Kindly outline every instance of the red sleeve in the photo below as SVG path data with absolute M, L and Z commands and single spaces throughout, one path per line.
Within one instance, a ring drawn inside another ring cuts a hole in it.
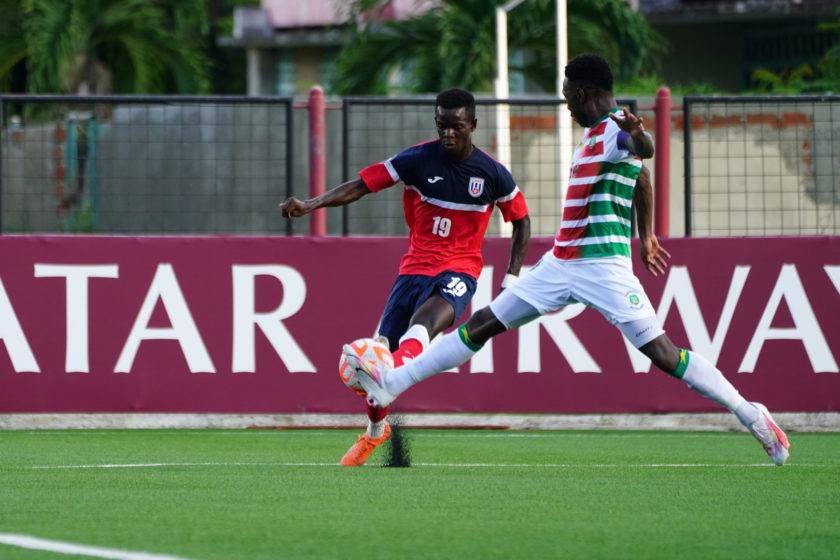
M 528 215 L 528 207 L 524 196 L 521 191 L 517 187 L 511 194 L 496 200 L 495 202 L 502 214 L 504 221 L 507 222 L 518 220 Z
M 385 162 L 373 164 L 361 170 L 358 174 L 367 188 L 372 192 L 376 192 L 392 186 L 401 180 L 400 179 L 390 162 Z

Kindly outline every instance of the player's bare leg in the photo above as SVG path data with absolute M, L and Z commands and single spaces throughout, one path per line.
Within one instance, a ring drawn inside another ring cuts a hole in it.
M 678 348 L 663 334 L 640 348 L 641 352 L 651 359 L 658 368 L 672 376 L 682 380 L 693 390 L 729 409 L 760 443 L 774 464 L 782 466 L 789 456 L 789 444 L 787 436 L 775 422 L 763 404 L 747 402 L 715 366 L 698 353 Z

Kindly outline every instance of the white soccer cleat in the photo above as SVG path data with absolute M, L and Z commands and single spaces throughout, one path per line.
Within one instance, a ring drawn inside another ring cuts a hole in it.
M 790 445 L 787 437 L 783 430 L 776 423 L 765 406 L 761 403 L 753 402 L 752 404 L 760 411 L 761 417 L 748 427 L 753 436 L 760 442 L 773 463 L 778 466 L 782 466 L 789 457 L 789 449 Z
M 388 371 L 387 367 L 383 364 L 361 358 L 355 351 L 351 345 L 347 344 L 343 346 L 342 351 L 352 371 L 351 375 L 363 388 L 367 395 L 367 401 L 370 405 L 378 407 L 387 407 L 397 397 L 386 390 L 383 385 L 383 377 Z

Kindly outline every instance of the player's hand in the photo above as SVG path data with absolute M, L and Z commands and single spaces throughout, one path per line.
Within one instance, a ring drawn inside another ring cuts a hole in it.
M 613 121 L 617 123 L 620 128 L 631 135 L 635 135 L 646 132 L 645 130 L 642 118 L 631 113 L 628 107 L 623 107 L 622 110 L 624 114 L 621 118 L 614 113 L 610 113 L 609 116 Z
M 302 216 L 308 213 L 309 211 L 308 205 L 304 202 L 294 197 L 291 197 L 279 205 L 279 207 L 281 214 L 284 218 L 294 218 Z
M 672 257 L 659 243 L 655 235 L 652 235 L 647 238 L 642 240 L 641 245 L 641 258 L 643 263 L 646 268 L 652 275 L 657 276 L 660 274 L 664 274 L 668 264 L 666 260 Z

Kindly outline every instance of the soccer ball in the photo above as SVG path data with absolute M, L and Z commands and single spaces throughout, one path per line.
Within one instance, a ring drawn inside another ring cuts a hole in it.
M 366 361 L 382 363 L 386 368 L 393 368 L 394 363 L 392 355 L 387 346 L 377 340 L 369 338 L 361 338 L 349 344 L 356 356 Z M 351 374 L 351 370 L 344 353 L 342 353 L 339 360 L 338 369 L 339 375 L 343 383 L 349 388 L 364 398 L 368 396 L 362 387 Z

